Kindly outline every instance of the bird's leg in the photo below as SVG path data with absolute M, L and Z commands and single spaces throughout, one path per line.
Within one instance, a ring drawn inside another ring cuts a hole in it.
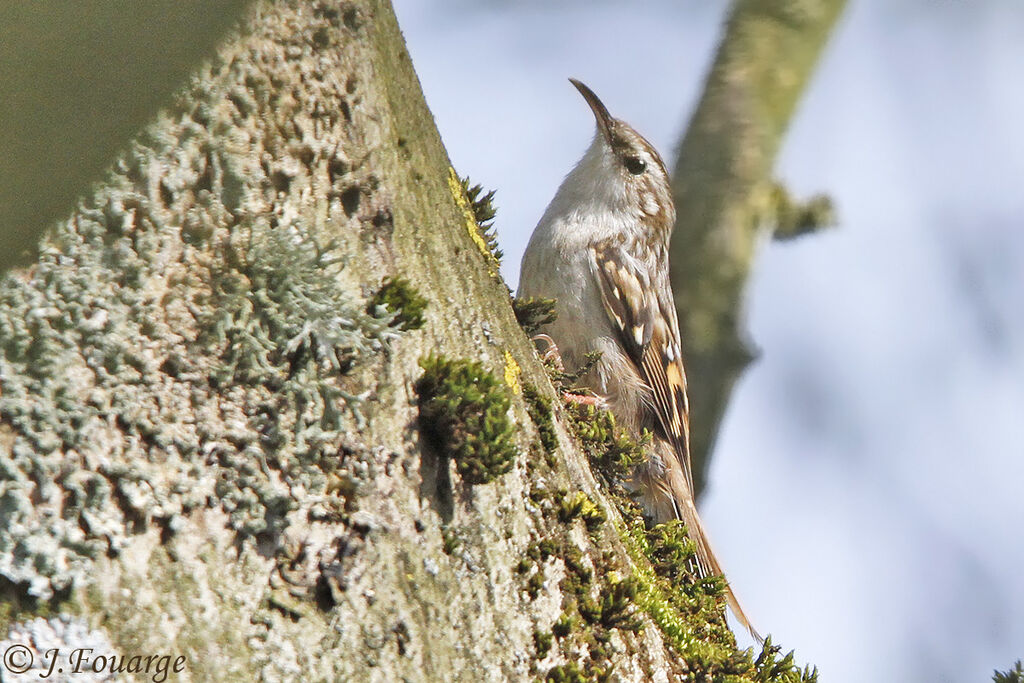
M 565 367 L 557 345 L 549 335 L 541 333 L 530 338 L 534 343 L 543 342 L 547 345 L 544 351 L 540 353 L 542 362 L 549 364 L 559 373 L 565 374 Z M 583 394 L 566 391 L 562 391 L 564 401 L 581 405 L 587 405 L 594 406 L 600 409 L 605 409 L 609 407 L 605 397 L 594 394 Z

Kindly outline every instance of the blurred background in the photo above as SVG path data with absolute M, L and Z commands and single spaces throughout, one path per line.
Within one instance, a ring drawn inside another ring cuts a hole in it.
M 745 301 L 749 330 L 761 356 L 738 383 L 715 450 L 702 512 L 732 582 L 761 630 L 821 669 L 823 683 L 987 681 L 1024 654 L 1024 26 L 1021 0 L 850 0 L 784 142 L 777 172 L 797 197 L 827 191 L 838 204 L 838 228 L 783 244 L 764 244 Z M 498 226 L 508 284 L 515 288 L 521 251 L 547 203 L 593 135 L 593 117 L 566 77 L 586 81 L 616 115 L 630 122 L 672 160 L 722 31 L 726 1 L 650 0 L 646 3 L 565 1 L 395 0 L 396 9 L 427 97 L 456 169 L 498 192 Z M 0 230 L 12 231 L 64 216 L 135 131 L 152 117 L 242 11 L 243 1 L 155 0 L 140 5 L 122 0 L 88 1 L 0 4 Z

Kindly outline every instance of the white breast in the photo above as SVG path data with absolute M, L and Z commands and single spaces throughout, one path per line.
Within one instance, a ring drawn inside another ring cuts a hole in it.
M 600 180 L 616 176 L 599 167 L 608 162 L 599 140 L 595 141 L 577 166 L 565 179 L 532 235 L 522 261 L 518 296 L 555 298 L 558 319 L 542 331 L 554 340 L 567 369 L 572 370 L 584 362 L 588 352 L 601 351 L 601 360 L 596 370 L 584 379 L 587 386 L 607 397 L 616 415 L 642 415 L 639 404 L 649 393 L 629 359 L 622 350 L 602 302 L 599 287 L 591 270 L 589 248 L 592 244 L 637 230 L 636 218 L 625 214 L 624 198 L 612 183 Z M 626 425 L 635 429 L 639 425 Z

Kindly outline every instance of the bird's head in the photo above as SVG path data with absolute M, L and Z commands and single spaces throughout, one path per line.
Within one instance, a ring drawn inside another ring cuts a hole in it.
M 668 175 L 664 162 L 651 144 L 624 121 L 612 117 L 605 106 L 593 91 L 579 80 L 571 78 L 571 82 L 580 92 L 592 110 L 596 120 L 597 132 L 594 141 L 577 168 L 585 177 L 579 178 L 589 191 L 602 195 L 611 209 L 632 215 L 645 222 L 652 220 L 670 230 L 675 215 Z

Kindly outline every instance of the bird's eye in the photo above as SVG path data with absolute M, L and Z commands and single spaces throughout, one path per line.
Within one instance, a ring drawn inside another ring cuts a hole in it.
M 638 157 L 634 156 L 629 156 L 624 159 L 624 165 L 629 172 L 634 175 L 641 175 L 646 169 L 646 165 L 645 161 Z

